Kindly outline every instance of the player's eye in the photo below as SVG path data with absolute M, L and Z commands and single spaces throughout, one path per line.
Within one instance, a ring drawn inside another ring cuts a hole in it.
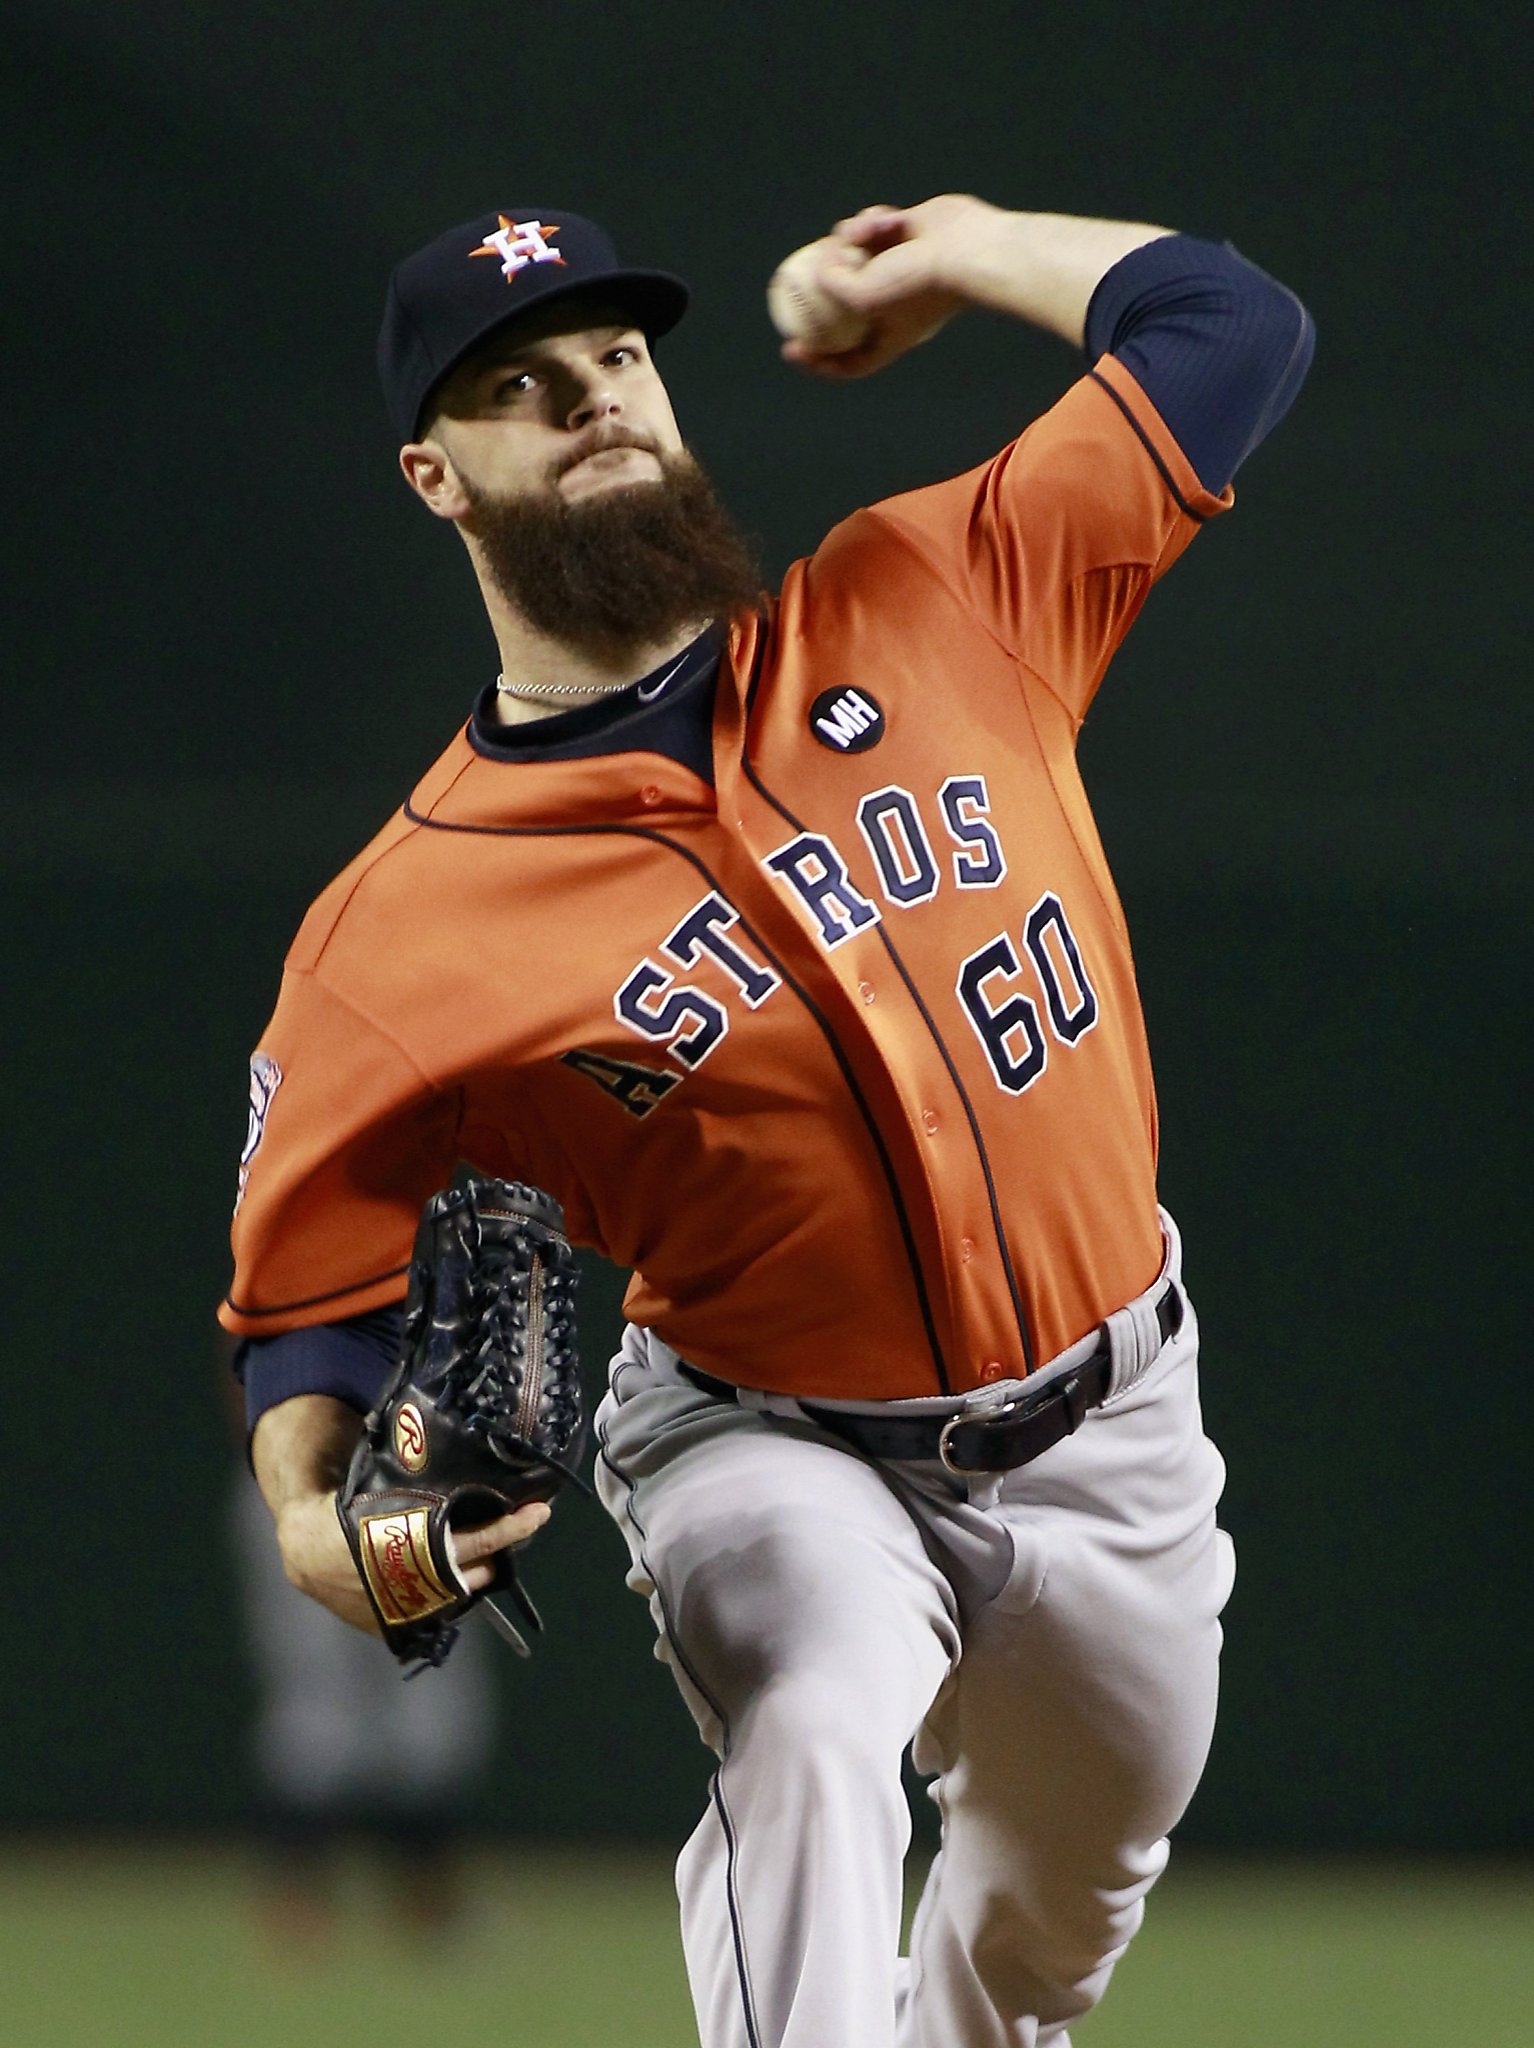
M 497 379 L 493 394 L 496 402 L 502 403 L 525 395 L 533 389 L 535 380 L 531 372 L 509 372 Z
M 604 358 L 606 363 L 623 367 L 641 362 L 643 358 L 642 353 L 635 345 L 628 343 L 619 343 L 608 350 Z

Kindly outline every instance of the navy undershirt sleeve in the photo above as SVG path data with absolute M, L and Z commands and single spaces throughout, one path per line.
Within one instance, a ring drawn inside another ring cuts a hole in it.
M 323 1394 L 347 1403 L 364 1415 L 372 1408 L 397 1357 L 403 1312 L 399 1306 L 391 1306 L 343 1321 L 301 1329 L 266 1338 L 244 1340 L 237 1349 L 233 1368 L 244 1385 L 247 1431 L 252 1431 L 264 1410 L 299 1394 Z
M 1085 345 L 1090 361 L 1110 353 L 1128 369 L 1157 410 L 1207 489 L 1220 493 L 1237 468 L 1288 410 L 1309 368 L 1314 348 L 1314 323 L 1295 295 L 1226 245 L 1175 234 L 1142 246 L 1114 265 L 1098 283 L 1087 311 Z

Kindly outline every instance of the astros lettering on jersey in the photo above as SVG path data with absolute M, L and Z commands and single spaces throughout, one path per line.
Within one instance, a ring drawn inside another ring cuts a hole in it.
M 262 1038 L 225 1326 L 253 1336 L 351 1316 L 400 1298 L 420 1205 L 460 1161 L 545 1186 L 563 1205 L 572 1236 L 634 1271 L 625 1311 L 709 1374 L 773 1392 L 867 1401 L 958 1392 L 1034 1369 L 1148 1286 L 1160 1267 L 1154 1092 L 1126 931 L 1075 766 L 1076 733 L 1106 667 L 1154 580 L 1232 496 L 1208 493 L 1127 370 L 1109 356 L 996 458 L 971 473 L 855 513 L 789 573 L 774 605 L 732 627 L 713 714 L 714 790 L 675 760 L 645 751 L 517 763 L 488 758 L 462 733 L 390 824 L 314 905 L 289 956 L 278 1010 Z

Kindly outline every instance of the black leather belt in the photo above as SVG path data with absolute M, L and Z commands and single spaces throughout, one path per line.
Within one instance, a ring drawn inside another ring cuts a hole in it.
M 1001 1406 L 949 1415 L 886 1415 L 843 1411 L 800 1401 L 801 1413 L 869 1457 L 896 1461 L 939 1460 L 953 1472 L 968 1475 L 1003 1473 L 1027 1464 L 1078 1428 L 1086 1413 L 1105 1399 L 1111 1380 L 1112 1358 L 1106 1330 L 1090 1354 L 1067 1371 L 1032 1388 L 1025 1383 L 1021 1392 Z M 1178 1288 L 1168 1287 L 1155 1309 L 1163 1344 L 1180 1329 L 1184 1312 Z M 679 1369 L 692 1384 L 717 1398 L 735 1400 L 738 1388 L 679 1360 Z

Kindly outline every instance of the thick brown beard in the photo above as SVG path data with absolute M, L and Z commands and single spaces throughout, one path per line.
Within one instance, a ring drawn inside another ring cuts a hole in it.
M 661 642 L 689 623 L 725 618 L 753 609 L 760 600 L 761 578 L 752 551 L 692 456 L 656 452 L 662 474 L 658 481 L 609 488 L 569 503 L 553 492 L 497 497 L 464 482 L 474 511 L 465 524 L 478 543 L 487 568 L 501 593 L 535 629 L 569 645 L 604 649 Z

